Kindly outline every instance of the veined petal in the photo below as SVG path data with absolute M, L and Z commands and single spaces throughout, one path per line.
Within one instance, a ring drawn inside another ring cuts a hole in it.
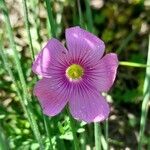
M 43 109 L 44 114 L 48 115 L 49 116 L 53 116 L 58 114 L 63 109 L 66 104 L 68 100 L 67 99 L 67 91 L 64 86 L 60 86 L 53 81 L 53 79 L 49 78 L 44 78 L 40 80 L 39 80 L 35 86 L 34 90 L 34 94 L 37 96 L 40 103 Z
M 104 52 L 105 47 L 104 42 L 91 33 L 87 31 L 82 29 L 79 27 L 71 27 L 73 28 L 66 29 L 66 41 L 67 47 L 73 58 L 74 59 L 80 59 L 81 56 L 83 62 L 86 62 L 88 59 L 88 63 L 91 62 L 95 63 L 97 61 L 101 58 Z
M 32 68 L 33 72 L 44 77 L 48 77 L 47 78 L 51 77 L 53 73 L 57 74 L 61 72 L 63 69 L 65 61 L 65 56 L 67 52 L 67 51 L 63 45 L 56 39 L 52 39 L 50 40 L 49 40 L 45 47 L 43 49 L 38 55 L 36 59 L 33 64 Z
M 78 93 L 78 95 L 73 95 L 69 101 L 69 105 L 71 113 L 73 117 L 79 120 L 82 120 L 89 123 L 92 122 L 97 122 L 102 121 L 108 117 L 110 110 L 109 111 L 109 106 L 105 100 L 98 92 L 94 91 L 82 91 L 82 93 Z
M 96 66 L 92 68 L 87 71 L 87 77 L 89 80 L 90 84 L 91 84 L 96 87 L 99 91 L 103 92 L 107 92 L 111 87 L 113 84 L 116 77 L 116 76 L 118 65 L 119 64 L 118 61 L 117 55 L 113 53 L 108 53 L 110 54 L 105 55 L 98 63 Z

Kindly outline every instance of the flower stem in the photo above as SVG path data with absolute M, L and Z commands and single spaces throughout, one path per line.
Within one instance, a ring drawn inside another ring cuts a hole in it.
M 94 129 L 95 141 L 95 145 L 96 149 L 94 150 L 101 150 L 101 127 L 100 123 L 94 123 Z
M 78 138 L 77 138 L 75 125 L 74 122 L 75 124 L 74 120 L 71 115 L 69 111 L 68 109 L 68 111 L 70 120 L 70 124 L 73 136 L 74 145 L 74 149 L 77 150 L 79 150 L 79 145 Z
M 142 150 L 143 140 L 144 132 L 147 118 L 148 108 L 148 104 L 150 96 L 150 67 L 147 67 L 146 70 L 146 75 L 144 83 L 143 91 L 144 99 L 143 97 L 142 108 L 141 118 L 140 125 L 140 129 L 138 143 L 138 150 Z M 147 62 L 147 66 L 150 65 L 150 34 L 149 37 L 149 46 L 148 51 Z

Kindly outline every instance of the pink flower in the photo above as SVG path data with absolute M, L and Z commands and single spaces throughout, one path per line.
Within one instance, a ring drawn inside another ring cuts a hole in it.
M 79 27 L 74 27 L 66 29 L 66 41 L 67 49 L 56 39 L 50 39 L 42 51 L 38 54 L 37 58 L 33 64 L 32 70 L 37 74 L 43 77 L 40 81 L 38 81 L 34 89 L 34 94 L 37 96 L 45 114 L 49 116 L 54 116 L 61 112 L 61 111 L 68 102 L 70 110 L 73 117 L 79 120 L 82 120 L 89 123 L 94 122 L 102 121 L 108 117 L 110 111 L 109 106 L 101 94 L 103 92 L 107 92 L 110 88 L 115 80 L 118 63 L 117 55 L 113 53 L 106 54 L 103 58 L 105 46 L 103 41 L 98 38 L 94 35 L 84 30 Z

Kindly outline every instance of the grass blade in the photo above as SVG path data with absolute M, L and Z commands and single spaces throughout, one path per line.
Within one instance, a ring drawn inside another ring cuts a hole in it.
M 5 136 L 3 132 L 3 130 L 1 126 L 1 123 L 0 126 L 0 150 L 9 150 L 9 146 Z
M 8 10 L 6 4 L 4 0 L 0 0 L 0 5 L 2 9 L 3 14 L 5 19 L 6 26 L 8 31 L 8 34 L 10 42 L 11 47 L 13 51 L 13 55 L 16 65 L 17 70 L 19 77 L 22 87 L 23 93 L 24 103 L 27 107 L 31 108 L 30 105 L 31 104 L 27 101 L 31 100 L 31 99 L 28 93 L 29 93 L 27 87 L 25 79 L 21 65 L 18 55 L 18 54 L 15 43 L 14 39 L 13 32 L 11 25 L 10 20 L 8 13 Z M 43 146 L 40 133 L 34 116 L 33 115 L 32 111 L 30 109 L 29 113 L 30 115 L 31 125 L 36 138 L 40 146 L 40 149 L 43 149 Z
M 147 65 L 133 62 L 121 61 L 120 60 L 119 65 L 123 66 L 134 67 L 143 68 L 150 67 L 150 65 L 148 63 Z
M 91 33 L 93 30 L 93 22 L 92 15 L 90 7 L 90 1 L 89 0 L 85 0 L 86 10 L 87 26 L 88 29 Z
M 49 148 L 51 149 L 49 150 L 53 150 L 53 145 L 51 139 L 50 125 L 50 122 L 48 117 L 44 115 L 43 114 L 44 122 L 45 126 L 48 138 L 49 138 L 50 146 Z
M 83 17 L 81 7 L 80 0 L 77 0 L 77 4 L 79 16 L 79 23 L 82 28 L 83 26 Z
M 143 97 L 142 107 L 141 118 L 140 125 L 140 129 L 138 143 L 138 150 L 142 150 L 142 146 L 144 133 L 146 123 L 148 110 L 148 104 L 150 96 L 150 67 L 147 67 L 146 70 L 146 74 L 144 84 L 143 91 L 144 99 Z M 147 61 L 147 65 L 150 65 L 150 34 L 149 37 L 149 43 L 148 50 Z
M 24 13 L 25 23 L 26 28 L 28 37 L 28 39 L 30 50 L 32 60 L 36 59 L 35 58 L 33 46 L 32 41 L 31 35 L 29 22 L 28 13 L 27 5 L 26 0 L 22 0 Z
M 56 37 L 56 25 L 54 24 L 56 24 L 54 20 L 51 8 L 51 1 L 49 0 L 45 0 L 46 4 L 46 9 L 47 7 L 46 11 L 47 10 L 48 17 L 51 30 L 52 36 L 52 37 Z

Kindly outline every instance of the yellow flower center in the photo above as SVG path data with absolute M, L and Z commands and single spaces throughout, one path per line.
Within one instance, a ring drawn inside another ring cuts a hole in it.
M 74 80 L 81 79 L 81 78 L 84 74 L 84 70 L 83 67 L 79 66 L 81 65 L 76 64 L 72 64 L 72 65 L 68 67 L 66 71 L 66 75 L 70 80 Z

